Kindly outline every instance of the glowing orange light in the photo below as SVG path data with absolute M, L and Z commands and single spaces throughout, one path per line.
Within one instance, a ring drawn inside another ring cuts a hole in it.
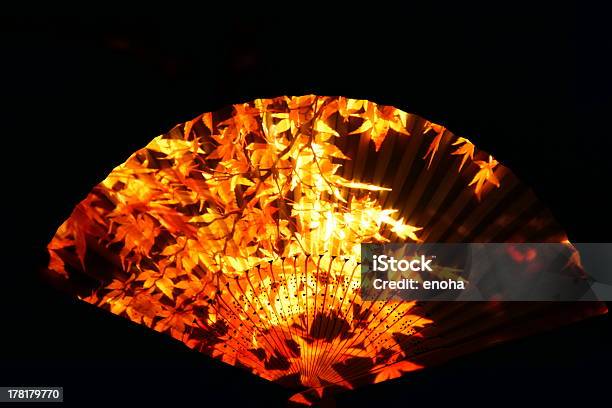
M 244 367 L 264 378 L 312 388 L 320 396 L 327 387 L 352 388 L 360 382 L 380 382 L 422 367 L 410 352 L 436 322 L 423 307 L 412 302 L 362 301 L 360 294 L 359 248 L 363 242 L 419 241 L 441 233 L 438 227 L 424 228 L 448 192 L 432 195 L 429 212 L 423 210 L 422 223 L 412 221 L 411 215 L 398 199 L 407 177 L 399 167 L 383 183 L 386 162 L 366 171 L 366 154 L 392 155 L 393 146 L 385 148 L 386 143 L 401 143 L 416 136 L 420 119 L 397 109 L 362 100 L 309 96 L 266 99 L 235 105 L 230 112 L 207 113 L 160 136 L 115 168 L 75 209 L 70 218 L 61 225 L 49 246 L 51 272 L 68 279 L 82 272 L 95 282 L 79 293 L 84 300 L 157 330 L 227 363 Z M 500 167 L 495 159 L 475 160 L 476 151 L 470 140 L 455 137 L 441 126 L 424 121 L 417 136 L 425 139 L 424 171 L 431 171 L 447 157 L 458 162 L 447 182 L 449 192 L 456 180 L 476 206 L 489 185 L 501 187 Z M 415 157 L 420 143 L 406 147 L 405 157 Z M 293 401 L 310 402 L 301 393 Z M 449 226 L 454 220 L 441 217 Z M 463 195 L 456 203 L 468 202 Z M 416 180 L 414 190 L 421 188 Z

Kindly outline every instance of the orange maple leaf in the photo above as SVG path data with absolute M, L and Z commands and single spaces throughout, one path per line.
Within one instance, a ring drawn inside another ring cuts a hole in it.
M 429 155 L 429 160 L 427 168 L 429 168 L 435 155 L 439 148 L 440 143 L 443 135 L 446 129 L 442 126 L 428 122 L 428 124 L 424 132 L 425 133 L 433 129 L 437 133 L 430 145 L 423 159 L 426 159 Z
M 420 369 L 423 366 L 407 361 L 401 361 L 396 363 L 381 367 L 378 371 L 376 367 L 372 371 L 377 372 L 374 383 L 377 383 L 391 379 L 397 378 L 401 376 L 406 372 L 413 371 Z
M 453 144 L 453 146 L 457 145 L 461 145 L 451 154 L 454 155 L 463 155 L 463 157 L 459 168 L 459 172 L 460 171 L 469 157 L 472 161 L 475 150 L 475 146 L 467 138 L 459 137 Z
M 469 186 L 476 184 L 475 189 L 476 196 L 480 200 L 482 192 L 482 189 L 486 181 L 500 188 L 500 183 L 498 179 L 494 173 L 494 168 L 498 165 L 498 161 L 494 159 L 489 155 L 489 161 L 474 161 L 480 168 L 480 169 L 469 184 Z

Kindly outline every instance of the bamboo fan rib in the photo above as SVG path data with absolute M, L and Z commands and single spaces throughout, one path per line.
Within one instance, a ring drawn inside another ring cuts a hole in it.
M 396 377 L 502 341 L 607 311 L 604 305 L 596 303 L 490 303 L 365 301 L 360 298 L 359 244 L 363 242 L 564 242 L 568 238 L 541 201 L 509 171 L 488 154 L 478 150 L 468 139 L 456 136 L 441 126 L 391 107 L 355 99 L 309 95 L 256 100 L 202 115 L 160 136 L 112 171 L 74 210 L 48 245 L 50 257 L 49 270 L 63 286 L 88 302 L 169 335 L 195 349 L 267 379 L 297 389 L 292 402 L 309 405 L 329 393 Z

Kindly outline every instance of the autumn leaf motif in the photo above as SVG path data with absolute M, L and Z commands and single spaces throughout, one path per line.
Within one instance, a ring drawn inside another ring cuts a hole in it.
M 359 112 L 361 112 L 365 101 L 342 97 L 338 97 L 337 110 L 339 114 L 346 123 L 350 117 L 360 117 Z
M 201 119 L 202 117 L 202 121 L 205 125 L 210 131 L 213 131 L 212 117 L 212 113 L 211 112 L 207 112 L 207 113 L 202 114 Z
M 259 128 L 259 123 L 256 116 L 260 113 L 259 109 L 252 107 L 247 103 L 234 105 L 235 113 L 233 117 L 234 124 L 236 129 L 242 134 L 246 134 L 252 132 L 256 132 Z
M 452 155 L 463 155 L 462 160 L 459 167 L 460 172 L 468 158 L 471 160 L 473 160 L 475 150 L 475 146 L 467 139 L 462 137 L 460 137 L 452 144 L 453 146 L 460 145 L 456 150 L 452 152 Z
M 131 215 L 127 215 L 114 218 L 114 222 L 118 224 L 114 241 L 125 243 L 120 253 L 121 259 L 125 262 L 130 253 L 134 252 L 138 260 L 143 255 L 148 255 L 154 243 L 155 238 L 160 232 L 153 220 L 149 215 L 144 214 L 140 214 L 135 216 Z
M 409 145 L 421 156 L 420 146 L 428 146 L 424 159 L 429 170 L 445 134 L 456 148 L 444 158 L 462 157 L 458 172 L 471 161 L 480 169 L 468 185 L 467 172 L 453 174 L 468 191 L 472 185 L 479 200 L 488 183 L 499 187 L 495 160 L 474 161 L 475 147 L 467 138 L 455 138 L 442 126 L 425 121 L 424 132 L 409 136 L 409 127 L 421 128 L 422 119 L 395 108 L 357 99 L 309 95 L 256 100 L 202 115 L 155 139 L 113 170 L 75 209 L 49 244 L 49 271 L 66 280 L 85 273 L 92 291 L 81 293 L 83 300 L 168 335 L 209 356 L 245 368 L 270 381 L 294 381 L 296 387 L 311 387 L 310 391 L 293 399 L 308 404 L 332 388 L 352 388 L 358 381 L 381 382 L 422 367 L 405 359 L 406 339 L 418 339 L 423 329 L 433 323 L 413 301 L 390 306 L 383 301 L 366 301 L 361 298 L 361 243 L 422 242 L 427 234 L 415 219 L 434 226 L 432 217 L 420 217 L 398 200 L 403 174 L 395 169 L 407 155 L 395 147 Z M 354 379 L 342 369 L 359 369 Z
M 427 159 L 429 157 L 428 165 L 427 168 L 429 169 L 431 165 L 433 159 L 438 150 L 444 133 L 446 128 L 442 126 L 428 122 L 428 123 L 423 133 L 426 133 L 433 129 L 436 134 L 429 146 L 427 151 L 423 158 L 423 159 Z
M 417 364 L 407 361 L 402 361 L 384 366 L 378 369 L 374 369 L 373 372 L 376 372 L 376 376 L 374 382 L 377 383 L 391 379 L 397 378 L 403 375 L 404 373 L 417 370 L 423 368 L 423 367 Z
M 173 299 L 173 295 L 172 292 L 174 284 L 173 283 L 169 278 L 163 277 L 161 278 L 155 282 L 155 284 L 168 298 Z
M 333 129 L 323 121 L 321 120 L 317 120 L 315 124 L 314 129 L 319 132 L 331 134 L 335 136 L 339 136 L 339 135 L 337 131 Z
M 475 185 L 475 193 L 478 199 L 481 199 L 482 190 L 484 186 L 487 182 L 492 184 L 499 188 L 500 187 L 500 183 L 498 179 L 494 174 L 494 170 L 498 163 L 493 157 L 489 155 L 488 161 L 474 161 L 479 166 L 479 170 L 469 184 L 469 186 Z
M 359 134 L 369 132 L 370 138 L 374 143 L 376 152 L 379 151 L 387 135 L 390 128 L 400 134 L 409 135 L 409 133 L 406 129 L 407 119 L 407 113 L 395 108 L 386 106 L 378 106 L 372 103 L 365 101 L 363 104 L 365 112 L 358 114 L 348 114 L 351 116 L 356 116 L 360 117 L 364 120 L 358 128 L 348 134 Z
M 414 241 L 419 242 L 420 240 L 415 233 L 423 229 L 420 227 L 416 227 L 403 223 L 403 219 L 397 220 L 399 221 L 392 222 L 393 228 L 392 226 L 391 231 L 395 233 L 398 237 L 404 239 L 408 238 Z
M 183 127 L 184 137 L 185 140 L 189 139 L 194 123 L 195 123 L 201 118 L 199 117 L 198 117 L 186 122 L 185 123 Z

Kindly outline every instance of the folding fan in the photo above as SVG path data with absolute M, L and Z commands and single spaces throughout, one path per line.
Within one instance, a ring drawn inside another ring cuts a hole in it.
M 565 242 L 567 238 L 544 205 L 507 169 L 468 140 L 415 115 L 364 100 L 310 95 L 257 100 L 204 114 L 157 137 L 118 166 L 79 203 L 49 244 L 49 270 L 64 286 L 85 301 L 169 335 L 192 348 L 265 378 L 296 389 L 294 403 L 311 404 L 330 393 L 393 378 L 517 336 L 606 312 L 603 303 L 548 303 L 367 301 L 360 298 L 359 250 L 362 242 Z

